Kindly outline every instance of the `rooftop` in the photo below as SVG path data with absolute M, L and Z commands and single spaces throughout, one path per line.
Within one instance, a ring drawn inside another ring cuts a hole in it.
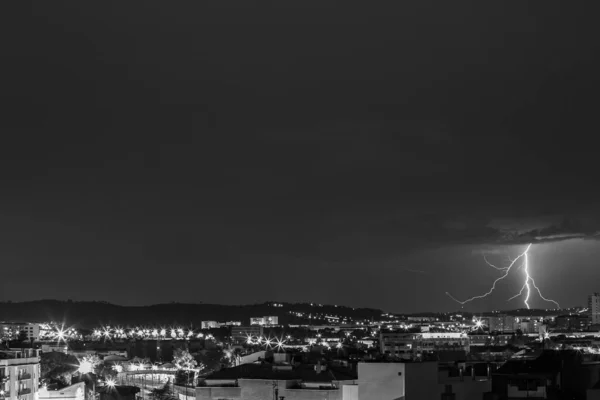
M 246 364 L 235 367 L 220 370 L 206 377 L 206 380 L 222 380 L 245 379 L 278 380 L 300 380 L 306 382 L 326 382 L 356 380 L 358 375 L 355 372 L 348 368 L 336 366 L 334 367 L 329 366 L 323 367 L 323 371 L 317 373 L 314 365 L 304 364 L 297 366 L 272 364 L 266 363 L 258 364 Z
M 558 373 L 563 367 L 564 363 L 568 365 L 581 364 L 582 358 L 578 352 L 565 350 L 567 351 L 545 351 L 540 355 L 534 359 L 529 359 L 517 360 L 513 359 L 506 362 L 502 367 L 498 369 L 497 374 L 509 375 L 526 374 L 540 374 L 545 375 Z
M 0 360 L 15 359 L 21 359 L 34 358 L 38 357 L 38 351 L 34 349 L 25 349 L 21 350 L 11 349 L 0 349 Z

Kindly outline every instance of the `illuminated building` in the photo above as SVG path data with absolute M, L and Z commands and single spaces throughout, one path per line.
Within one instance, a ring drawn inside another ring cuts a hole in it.
M 18 339 L 20 335 L 24 336 L 29 340 L 35 340 L 39 339 L 40 331 L 40 325 L 35 323 L 19 322 L 0 322 L 0 337 L 4 337 L 8 336 L 14 339 Z
M 278 325 L 278 316 L 265 316 L 261 317 L 258 317 L 250 318 L 250 325 L 260 325 L 269 326 Z
M 422 315 L 424 316 L 418 315 L 407 316 L 407 320 L 413 322 L 434 322 L 438 320 L 440 319 L 433 316 L 428 316 Z
M 600 293 L 597 292 L 588 296 L 588 313 L 591 324 L 600 324 Z
M 474 346 L 503 346 L 508 344 L 512 338 L 512 334 L 497 334 L 479 333 L 475 332 L 469 334 L 469 343 L 471 348 Z
M 40 374 L 40 363 L 39 350 L 31 349 L 24 349 L 22 350 L 0 350 L 0 398 L 8 400 L 37 400 Z
M 412 358 L 422 352 L 446 350 L 460 350 L 468 353 L 470 346 L 469 336 L 464 333 L 453 332 L 437 333 L 424 332 L 420 333 L 390 332 L 380 332 L 380 349 L 381 353 L 400 358 Z
M 518 323 L 518 329 L 520 329 L 523 334 L 536 333 L 540 332 L 539 331 L 540 321 L 535 319 L 520 319 Z
M 514 332 L 515 330 L 516 321 L 515 317 L 503 314 L 498 314 L 500 315 L 491 316 L 487 318 L 487 323 L 490 332 Z
M 216 321 L 202 321 L 201 324 L 201 328 L 204 329 L 211 329 L 218 328 L 222 325 Z
M 559 316 L 555 318 L 556 329 L 563 330 L 567 330 L 582 331 L 586 329 L 589 325 L 589 320 L 587 316 L 578 314 L 570 314 Z
M 256 326 L 232 326 L 232 336 L 234 339 L 243 340 L 245 341 L 248 337 L 262 337 L 264 332 L 263 326 L 254 325 Z

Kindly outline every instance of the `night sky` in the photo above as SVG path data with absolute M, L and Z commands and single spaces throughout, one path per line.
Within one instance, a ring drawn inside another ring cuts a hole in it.
M 459 309 L 445 292 L 464 298 L 483 293 L 499 272 L 487 266 L 482 258 L 503 265 L 531 243 L 530 270 L 544 294 L 566 306 L 584 305 L 588 293 L 600 290 L 600 244 L 594 236 L 600 229 L 599 53 L 597 12 L 571 2 L 479 2 L 423 1 L 387 3 L 319 0 L 264 2 L 81 2 L 35 1 L 28 15 L 3 15 L 3 27 L 10 32 L 1 48 L 0 245 L 0 299 L 17 301 L 44 298 L 101 300 L 130 305 L 176 301 L 235 304 L 268 301 L 301 301 L 374 307 L 394 312 Z M 490 298 L 470 304 L 471 311 L 523 307 L 522 300 L 505 301 L 522 286 L 523 270 L 515 270 Z M 533 295 L 531 307 L 552 307 Z

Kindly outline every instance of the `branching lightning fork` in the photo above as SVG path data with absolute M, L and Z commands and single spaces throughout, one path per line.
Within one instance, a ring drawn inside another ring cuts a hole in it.
M 508 299 L 508 301 L 512 300 L 520 296 L 525 292 L 526 294 L 524 301 L 524 303 L 529 310 L 530 307 L 528 301 L 529 301 L 532 287 L 536 290 L 541 298 L 546 301 L 554 303 L 559 309 L 560 307 L 559 303 L 542 295 L 541 291 L 530 274 L 529 269 L 529 265 L 528 252 L 532 244 L 529 244 L 523 253 L 522 253 L 514 259 L 510 259 L 510 264 L 506 267 L 498 267 L 490 263 L 484 255 L 484 259 L 486 264 L 495 269 L 504 272 L 501 276 L 494 281 L 489 291 L 481 295 L 475 296 L 463 301 L 457 299 L 448 292 L 445 293 L 452 299 L 462 305 L 478 299 L 484 298 L 492 294 L 496 287 L 496 284 L 508 276 L 512 268 L 514 267 L 518 260 L 523 260 L 518 268 L 522 268 L 524 270 L 525 276 L 524 284 L 518 294 Z

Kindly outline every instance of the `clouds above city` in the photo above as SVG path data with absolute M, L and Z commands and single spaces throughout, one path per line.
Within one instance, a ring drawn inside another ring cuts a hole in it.
M 0 262 L 12 269 L 13 283 L 0 288 L 0 299 L 23 295 L 33 273 L 47 278 L 38 284 L 41 296 L 112 296 L 117 301 L 191 300 L 245 302 L 258 299 L 307 300 L 312 291 L 324 301 L 355 301 L 364 275 L 378 283 L 364 292 L 369 305 L 388 305 L 420 299 L 424 310 L 446 300 L 413 293 L 404 277 L 430 278 L 403 268 L 430 272 L 433 277 L 464 267 L 476 252 L 494 252 L 517 243 L 570 244 L 574 238 L 596 239 L 600 220 L 596 135 L 600 66 L 594 13 L 567 13 L 553 4 L 531 11 L 525 3 L 480 3 L 467 9 L 441 0 L 433 7 L 422 1 L 364 8 L 363 2 L 322 1 L 313 6 L 306 2 L 249 8 L 245 2 L 172 4 L 145 1 L 142 6 L 119 2 L 57 4 L 37 1 L 32 8 L 36 23 L 18 45 L 10 42 L 0 56 L 11 78 L 2 89 L 4 142 L 0 149 L 0 236 Z M 103 271 L 82 295 L 75 285 L 84 270 Z M 149 270 L 174 271 L 182 278 L 177 285 L 165 285 L 165 276 L 150 274 Z M 295 283 L 279 287 L 269 280 L 274 275 Z M 144 287 L 125 284 L 144 274 Z M 205 284 L 200 295 L 196 283 L 208 281 L 220 284 Z M 397 300 L 395 281 L 405 289 Z M 586 266 L 592 256 L 576 254 Z

